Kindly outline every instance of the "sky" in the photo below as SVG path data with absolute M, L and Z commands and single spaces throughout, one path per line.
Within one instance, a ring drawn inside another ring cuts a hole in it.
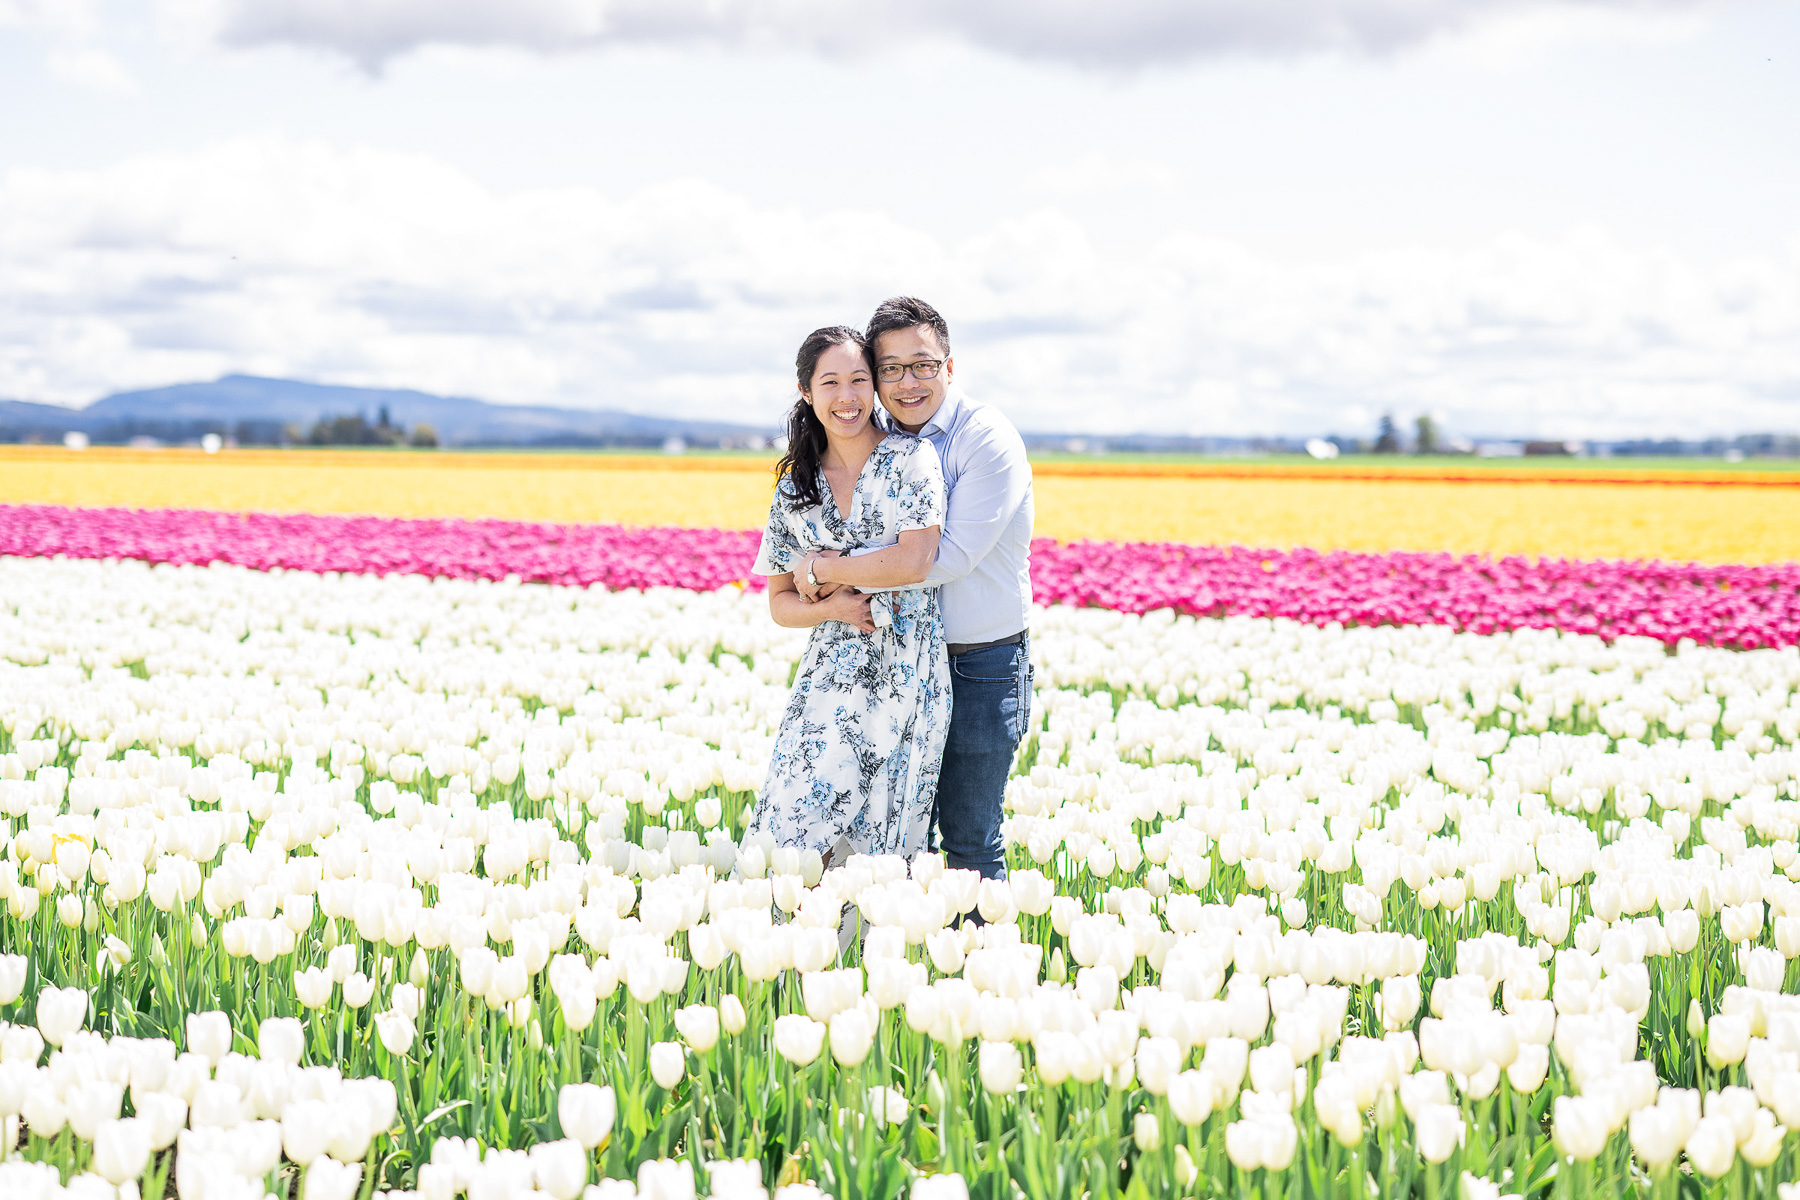
M 1384 412 L 1407 424 L 1423 413 L 1464 437 L 1625 438 L 1800 431 L 1800 4 L 1745 0 L 912 0 L 0 0 L 0 397 L 79 406 L 114 391 L 246 373 L 533 403 L 774 422 L 794 400 L 793 350 L 815 326 L 861 323 L 886 295 L 922 295 L 949 319 L 958 381 L 1030 431 L 1369 436 Z

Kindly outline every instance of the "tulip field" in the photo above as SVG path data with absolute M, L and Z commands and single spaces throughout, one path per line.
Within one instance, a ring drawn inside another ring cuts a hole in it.
M 820 859 L 743 834 L 807 636 L 770 622 L 747 533 L 539 522 L 0 505 L 0 1197 L 219 1200 L 968 1197 L 1752 1197 L 1800 1195 L 1800 566 L 1045 541 L 1034 549 L 1033 709 L 1007 796 L 1008 879 L 986 882 L 935 857 Z

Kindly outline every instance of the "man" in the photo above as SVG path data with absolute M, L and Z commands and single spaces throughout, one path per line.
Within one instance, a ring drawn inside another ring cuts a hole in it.
M 1030 604 L 1029 551 L 1033 520 L 1032 476 L 1022 439 L 1004 415 L 990 406 L 975 403 L 954 386 L 954 367 L 946 321 L 931 305 L 911 297 L 895 297 L 877 307 L 866 332 L 876 361 L 877 389 L 889 426 L 930 440 L 939 453 L 950 494 L 936 562 L 924 584 L 941 585 L 940 602 L 951 667 L 953 707 L 937 794 L 936 824 L 949 867 L 976 870 L 985 878 L 1006 878 L 1000 826 L 1004 789 L 1029 717 L 1032 676 L 1026 630 Z M 796 584 L 809 599 L 822 586 L 872 584 L 882 554 L 859 556 L 811 555 L 795 569 Z

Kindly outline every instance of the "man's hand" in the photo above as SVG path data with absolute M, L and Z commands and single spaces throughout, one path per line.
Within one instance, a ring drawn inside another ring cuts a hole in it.
M 795 587 L 802 599 L 809 603 L 817 602 L 837 592 L 841 585 L 823 582 L 815 588 L 809 582 L 807 576 L 812 563 L 819 559 L 840 557 L 840 552 L 817 550 L 808 554 L 795 569 L 793 575 Z
M 870 610 L 871 597 L 851 589 L 834 589 L 835 594 L 824 601 L 829 606 L 830 618 L 853 626 L 864 633 L 873 633 L 876 628 Z

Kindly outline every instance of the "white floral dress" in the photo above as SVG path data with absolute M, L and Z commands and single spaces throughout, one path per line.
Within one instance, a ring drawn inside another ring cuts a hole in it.
M 871 604 L 888 607 L 892 620 L 867 635 L 843 622 L 827 621 L 814 628 L 775 742 L 769 773 L 748 832 L 768 832 L 778 844 L 829 853 L 843 837 L 855 853 L 914 855 L 926 847 L 951 708 L 950 678 L 936 587 L 877 593 Z M 942 525 L 947 494 L 937 452 L 927 440 L 892 433 L 875 448 L 860 474 L 844 518 L 821 472 L 822 504 L 800 507 L 788 478 L 778 486 L 754 571 L 765 576 L 790 573 L 812 549 L 842 550 L 893 545 L 901 532 Z

